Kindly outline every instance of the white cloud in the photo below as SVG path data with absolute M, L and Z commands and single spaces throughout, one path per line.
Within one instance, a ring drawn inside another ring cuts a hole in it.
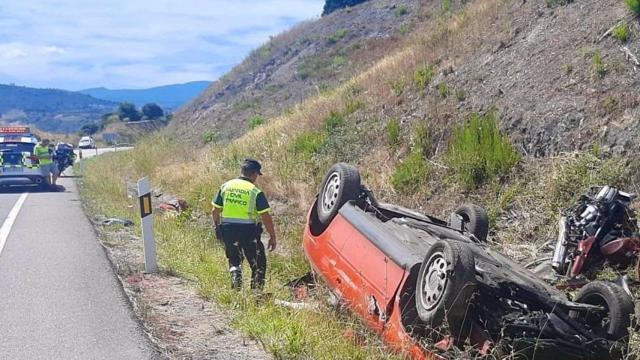
M 242 59 L 249 51 L 295 23 L 320 14 L 324 0 L 248 0 L 242 1 L 200 0 L 23 0 L 0 4 L 0 82 L 13 82 L 31 86 L 58 87 L 74 89 L 98 86 L 119 87 L 143 87 L 195 80 L 214 79 Z

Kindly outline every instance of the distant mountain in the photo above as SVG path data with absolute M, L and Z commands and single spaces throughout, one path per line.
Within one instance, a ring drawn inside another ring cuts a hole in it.
M 154 102 L 166 109 L 175 110 L 187 103 L 199 95 L 212 83 L 208 81 L 195 81 L 182 84 L 176 84 L 150 88 L 146 89 L 128 89 L 112 90 L 103 87 L 81 90 L 80 93 L 90 95 L 96 98 L 117 102 L 131 102 L 140 107 L 147 103 Z
M 0 85 L 0 123 L 7 124 L 16 123 L 33 125 L 42 130 L 50 132 L 61 132 L 66 133 L 78 131 L 82 125 L 100 121 L 102 115 L 112 111 L 117 107 L 117 103 L 99 99 L 80 93 L 54 89 L 41 89 L 10 85 Z

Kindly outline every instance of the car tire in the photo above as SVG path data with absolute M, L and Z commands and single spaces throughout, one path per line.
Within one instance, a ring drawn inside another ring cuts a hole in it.
M 473 204 L 464 204 L 455 210 L 454 213 L 462 217 L 464 229 L 475 236 L 479 240 L 486 243 L 489 227 L 489 222 L 486 210 L 480 206 Z
M 607 313 L 604 318 L 598 314 L 586 312 L 571 311 L 569 315 L 574 319 L 579 319 L 586 323 L 596 335 L 606 339 L 616 341 L 628 336 L 628 329 L 631 324 L 631 315 L 634 314 L 634 305 L 632 299 L 624 290 L 621 286 L 610 282 L 598 281 L 593 281 L 584 286 L 578 293 L 574 300 L 576 302 L 602 306 L 606 308 Z
M 332 166 L 325 177 L 318 197 L 317 208 L 318 219 L 323 226 L 328 226 L 343 205 L 350 200 L 356 200 L 360 194 L 361 190 L 361 183 L 359 171 L 353 166 L 343 163 L 337 163 Z
M 463 342 L 469 335 L 471 324 L 471 316 L 469 316 L 469 305 L 476 288 L 475 267 L 475 261 L 471 250 L 463 243 L 451 240 L 445 241 L 441 240 L 434 243 L 428 251 L 422 264 L 417 279 L 415 300 L 418 316 L 429 328 L 433 329 L 432 334 L 440 336 L 439 328 L 448 325 L 450 335 L 454 336 L 456 342 Z

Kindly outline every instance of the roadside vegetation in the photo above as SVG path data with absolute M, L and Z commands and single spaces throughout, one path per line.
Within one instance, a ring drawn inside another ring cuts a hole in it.
M 488 209 L 493 227 L 491 236 L 497 247 L 517 260 L 525 261 L 535 255 L 537 246 L 553 237 L 558 211 L 593 184 L 627 185 L 639 168 L 634 162 L 600 151 L 565 154 L 552 158 L 534 158 L 520 152 L 500 127 L 500 108 L 454 115 L 446 110 L 474 95 L 438 79 L 437 57 L 458 40 L 489 34 L 505 0 L 470 1 L 461 11 L 452 11 L 450 1 L 438 21 L 428 22 L 407 35 L 405 45 L 334 89 L 324 89 L 281 116 L 248 121 L 251 131 L 233 141 L 224 144 L 214 131 L 201 135 L 208 145 L 201 149 L 173 141 L 169 135 L 153 135 L 141 141 L 134 152 L 116 153 L 87 161 L 82 172 L 82 195 L 91 214 L 136 218 L 136 200 L 131 195 L 132 184 L 140 177 L 149 176 L 157 190 L 186 198 L 192 209 L 177 217 L 156 216 L 160 263 L 163 271 L 194 280 L 202 296 L 212 299 L 228 311 L 235 326 L 257 340 L 278 359 L 331 358 L 347 359 L 392 358 L 380 341 L 352 316 L 323 303 L 316 309 L 294 310 L 278 306 L 270 301 L 257 303 L 247 290 L 239 294 L 230 290 L 223 248 L 215 241 L 209 218 L 211 199 L 224 181 L 237 175 L 239 163 L 246 157 L 255 157 L 263 162 L 265 175 L 259 184 L 268 196 L 275 210 L 280 242 L 278 251 L 270 255 L 266 291 L 278 299 L 292 300 L 292 293 L 282 285 L 310 271 L 300 245 L 306 214 L 326 169 L 334 162 L 344 161 L 358 165 L 364 181 L 382 201 L 391 201 L 443 217 L 464 201 L 476 202 Z M 433 110 L 430 117 L 403 117 L 392 110 L 412 95 Z M 607 70 L 600 53 L 592 53 L 592 71 L 600 78 Z M 325 40 L 337 43 L 347 35 L 346 31 Z

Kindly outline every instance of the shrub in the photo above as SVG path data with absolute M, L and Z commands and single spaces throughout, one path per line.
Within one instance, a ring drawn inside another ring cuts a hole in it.
M 308 160 L 321 149 L 326 142 L 326 134 L 322 132 L 310 132 L 308 133 L 304 133 L 298 136 L 293 142 L 292 151 L 297 155 L 298 155 L 304 159 Z
M 616 109 L 618 105 L 618 101 L 615 97 L 611 96 L 608 96 L 602 100 L 600 104 L 603 109 L 604 110 L 608 113 L 612 112 Z
M 626 42 L 629 38 L 629 34 L 630 32 L 629 27 L 626 23 L 622 23 L 615 26 L 612 33 L 614 37 L 615 38 L 621 42 Z
M 414 150 L 408 156 L 405 160 L 397 165 L 392 175 L 391 184 L 395 190 L 405 193 L 412 193 L 424 190 L 427 184 L 430 171 L 430 167 L 423 155 L 420 151 Z
M 493 110 L 484 115 L 476 113 L 471 114 L 467 122 L 454 129 L 446 160 L 461 184 L 469 190 L 485 182 L 494 178 L 507 175 L 520 159 L 520 155 L 511 144 L 508 137 L 501 132 L 498 127 L 497 111 Z
M 330 133 L 334 132 L 337 128 L 344 124 L 344 116 L 340 113 L 333 111 L 332 111 L 329 116 L 325 119 L 324 128 L 326 132 L 330 134 Z
M 435 69 L 434 65 L 427 65 L 425 64 L 417 69 L 414 73 L 414 83 L 418 88 L 423 89 L 427 87 L 432 80 L 434 75 Z
M 448 85 L 444 82 L 443 82 L 438 85 L 438 91 L 441 97 L 446 98 L 449 94 L 449 89 Z
M 635 14 L 640 14 L 640 0 L 625 0 L 625 4 L 626 4 L 629 10 Z
M 598 77 L 603 78 L 606 73 L 606 66 L 603 61 L 601 54 L 599 51 L 595 51 L 592 56 L 592 64 L 594 72 Z
M 450 10 L 451 4 L 451 0 L 443 0 L 441 5 L 443 13 L 444 12 L 448 12 Z
M 400 145 L 401 141 L 400 134 L 400 123 L 397 119 L 393 119 L 389 121 L 386 127 L 387 135 L 387 140 L 388 144 L 392 149 L 396 149 Z
M 409 10 L 407 6 L 408 5 L 402 4 L 398 6 L 397 6 L 395 10 L 395 15 L 398 16 L 403 16 L 409 14 Z
M 456 90 L 455 95 L 457 100 L 460 101 L 464 101 L 466 97 L 464 90 Z
M 344 65 L 347 63 L 347 59 L 345 56 L 341 55 L 337 55 L 333 57 L 332 61 L 332 65 L 335 67 L 339 67 Z
M 567 63 L 563 65 L 566 76 L 567 75 L 571 74 L 573 71 L 573 65 L 569 63 Z
M 217 141 L 217 134 L 214 132 L 207 132 L 202 135 L 203 142 L 206 144 L 212 143 Z
M 254 129 L 259 126 L 264 124 L 265 122 L 265 118 L 261 116 L 257 115 L 256 116 L 252 116 L 249 120 L 249 121 L 248 125 L 250 129 Z
M 327 38 L 327 43 L 331 45 L 335 44 L 339 41 L 345 37 L 348 32 L 347 28 L 343 28 L 338 30 L 333 34 Z
M 400 34 L 400 35 L 404 36 L 408 34 L 410 30 L 409 26 L 406 24 L 402 24 L 399 28 L 398 30 Z

